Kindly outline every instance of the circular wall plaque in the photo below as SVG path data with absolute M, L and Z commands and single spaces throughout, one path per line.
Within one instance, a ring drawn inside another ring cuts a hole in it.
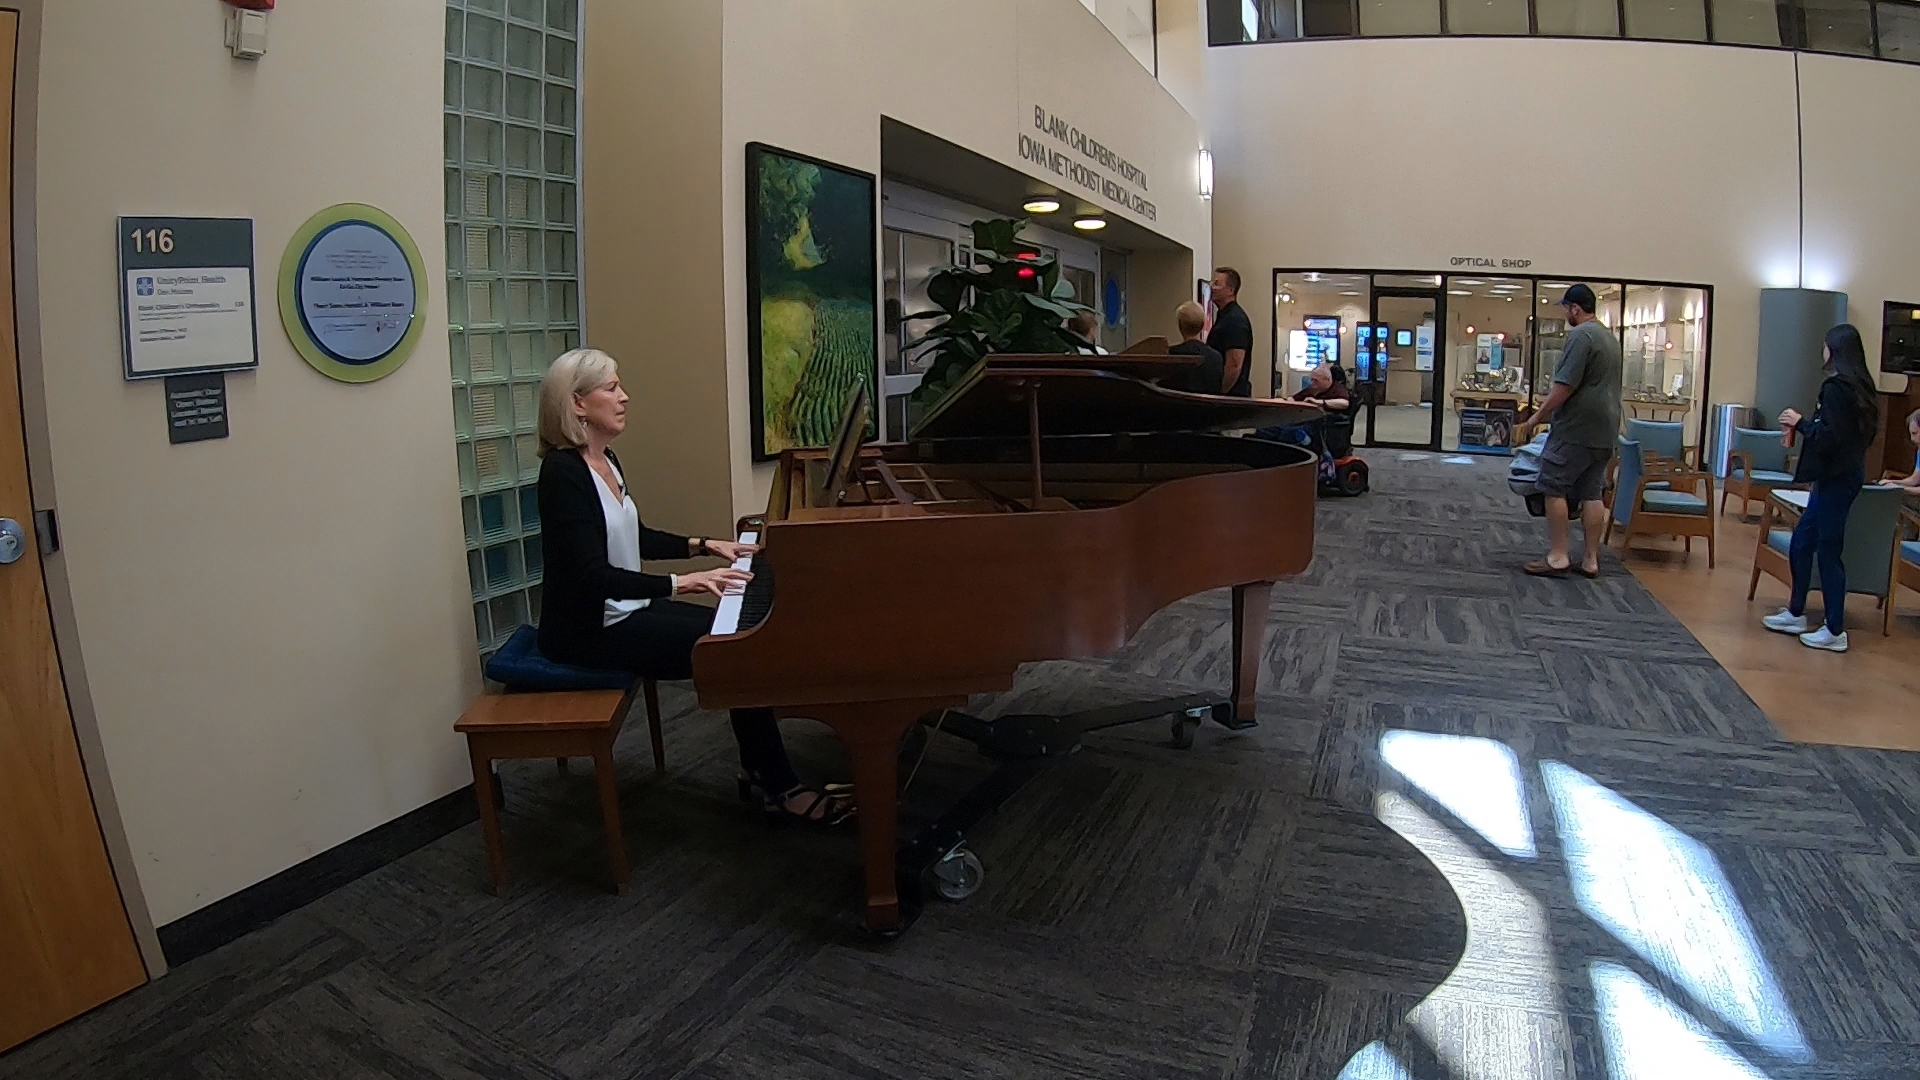
M 371 382 L 392 373 L 404 363 L 424 330 L 424 320 L 420 316 L 426 300 L 426 270 L 416 244 L 396 219 L 372 206 L 350 203 L 333 206 L 313 216 L 293 235 L 280 266 L 279 303 L 283 326 L 296 349 L 320 373 L 344 382 Z

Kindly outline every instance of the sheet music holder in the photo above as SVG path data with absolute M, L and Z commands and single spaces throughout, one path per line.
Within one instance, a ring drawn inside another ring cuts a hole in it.
M 871 411 L 871 402 L 865 380 L 860 380 L 852 389 L 829 449 L 828 467 L 816 492 L 816 505 L 835 506 L 843 504 L 847 488 L 851 480 L 853 463 L 857 460 Z

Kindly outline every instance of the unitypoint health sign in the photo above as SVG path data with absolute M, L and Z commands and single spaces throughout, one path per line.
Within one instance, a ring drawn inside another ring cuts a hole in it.
M 1147 174 L 1131 162 L 1070 123 L 1041 106 L 1035 106 L 1032 113 L 1032 133 L 1024 132 L 1019 136 L 1020 156 L 1079 187 L 1150 221 L 1157 221 L 1157 209 L 1145 193 L 1151 189 Z

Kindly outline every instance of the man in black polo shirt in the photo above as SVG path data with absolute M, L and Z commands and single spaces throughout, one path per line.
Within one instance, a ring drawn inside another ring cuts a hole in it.
M 1253 334 L 1250 319 L 1236 301 L 1242 278 L 1236 269 L 1221 266 L 1214 273 L 1211 285 L 1211 296 L 1217 310 L 1212 330 L 1206 343 L 1224 357 L 1224 392 L 1232 396 L 1251 397 L 1250 362 Z
M 1176 309 L 1176 322 L 1183 339 L 1179 344 L 1170 347 L 1169 354 L 1197 357 L 1199 362 L 1178 378 L 1166 380 L 1161 384 L 1169 388 L 1190 392 L 1216 395 L 1221 393 L 1224 380 L 1224 361 L 1219 353 L 1200 339 L 1205 329 L 1205 309 L 1195 302 L 1187 301 Z

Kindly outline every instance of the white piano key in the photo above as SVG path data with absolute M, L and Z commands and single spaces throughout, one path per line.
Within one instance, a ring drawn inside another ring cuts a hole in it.
M 719 602 L 711 631 L 712 635 L 729 635 L 737 632 L 743 603 L 744 586 L 728 588 Z M 734 561 L 732 568 L 751 571 L 752 555 L 744 555 Z M 742 544 L 756 544 L 758 539 L 758 531 L 746 531 L 739 535 L 738 542 Z

